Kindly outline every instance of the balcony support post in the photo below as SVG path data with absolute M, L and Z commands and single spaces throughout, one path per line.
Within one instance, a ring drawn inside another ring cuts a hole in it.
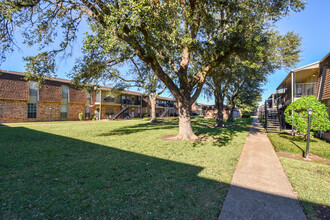
M 294 102 L 295 92 L 295 88 L 296 90 L 295 85 L 295 72 L 292 71 L 291 74 L 291 103 Z

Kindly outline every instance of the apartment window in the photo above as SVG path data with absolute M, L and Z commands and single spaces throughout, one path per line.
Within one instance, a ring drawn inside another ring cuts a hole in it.
M 104 98 L 104 102 L 108 102 L 113 103 L 115 100 L 115 98 L 110 95 L 109 95 Z
M 95 102 L 100 103 L 101 101 L 101 91 L 97 91 L 96 94 L 95 98 Z
M 28 103 L 28 118 L 33 119 L 33 118 L 37 118 L 37 104 L 35 103 Z
M 37 118 L 37 111 L 38 93 L 38 83 L 33 81 L 32 81 L 30 82 L 29 83 L 29 94 L 28 109 L 27 113 L 28 118 Z
M 91 105 L 92 103 L 92 97 L 91 92 L 87 92 L 87 105 Z
M 63 118 L 68 118 L 68 110 L 69 94 L 69 87 L 65 85 L 62 85 L 62 100 L 60 108 L 60 117 Z

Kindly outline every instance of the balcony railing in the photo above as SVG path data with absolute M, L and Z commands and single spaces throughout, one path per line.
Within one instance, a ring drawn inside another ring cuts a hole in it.
M 296 89 L 295 96 L 297 98 L 299 98 L 303 96 L 310 96 L 315 95 L 316 91 L 317 83 L 315 82 L 311 83 L 296 83 L 295 85 Z
M 295 85 L 295 89 L 294 98 L 299 98 L 305 96 L 312 96 L 316 94 L 316 90 L 317 84 L 316 82 L 311 82 L 313 83 L 296 83 Z M 292 102 L 291 93 L 291 87 L 288 87 L 283 94 L 282 96 L 277 99 L 276 98 L 275 104 L 280 108 L 286 103 L 288 103 L 288 101 Z
M 125 100 L 127 99 L 123 100 L 122 99 L 122 104 L 129 105 L 141 105 L 141 101 L 137 101 L 133 100 L 135 101 L 131 100 Z
M 168 103 L 156 103 L 156 106 L 161 107 L 166 107 L 164 108 L 168 107 L 173 108 L 174 106 L 174 104 Z

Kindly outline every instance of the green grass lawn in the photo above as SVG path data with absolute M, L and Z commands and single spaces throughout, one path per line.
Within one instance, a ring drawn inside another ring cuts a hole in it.
M 306 161 L 283 157 L 280 157 L 280 160 L 296 192 L 297 192 L 305 213 L 309 219 L 326 219 L 330 218 L 330 183 L 330 168 L 329 163 L 317 163 L 313 161 Z M 300 137 L 295 138 L 286 134 L 280 134 L 268 133 L 268 136 L 272 143 L 276 152 L 286 152 L 296 154 L 302 158 L 304 152 L 306 148 L 306 142 Z M 310 153 L 329 159 L 330 144 L 324 141 L 315 138 L 310 141 Z
M 281 157 L 280 160 L 288 176 L 293 187 L 298 194 L 299 199 L 303 207 L 305 213 L 309 219 L 329 219 L 330 205 L 330 183 L 329 185 L 330 170 L 329 165 L 313 163 Z M 324 214 L 317 213 L 319 212 Z
M 102 122 L 61 123 L 57 122 L 49 125 L 38 123 L 27 126 L 9 127 L 0 127 L 0 215 L 2 219 L 37 218 L 70 218 L 155 219 L 216 219 L 224 200 L 251 123 L 251 119 L 239 119 L 232 128 L 208 128 L 207 125 L 212 125 L 214 120 L 195 118 L 193 122 L 194 131 L 198 135 L 202 135 L 219 139 L 217 142 L 179 142 L 165 141 L 159 138 L 164 135 L 176 134 L 178 130 L 178 121 L 174 119 L 165 119 L 157 124 L 152 124 L 144 120 L 130 120 Z
M 303 151 L 304 153 L 306 149 L 306 141 L 303 140 L 303 137 L 299 136 L 294 137 L 288 134 L 284 134 L 268 133 L 268 136 L 272 143 L 276 152 L 287 152 L 292 153 L 299 154 L 303 155 Z M 330 144 L 325 141 L 315 138 L 311 138 L 310 143 L 309 152 L 316 155 L 326 158 L 330 159 Z

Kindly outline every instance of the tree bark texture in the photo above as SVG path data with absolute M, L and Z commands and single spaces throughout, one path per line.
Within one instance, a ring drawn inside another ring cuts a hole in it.
M 217 127 L 222 127 L 224 126 L 223 111 L 224 108 L 225 90 L 228 87 L 226 86 L 221 85 L 221 84 L 222 81 L 217 79 L 213 79 L 214 84 L 213 89 L 213 91 L 215 99 L 215 107 L 217 110 L 216 124 L 214 125 Z
M 158 98 L 154 95 L 149 95 L 149 97 L 151 108 L 151 118 L 150 122 L 155 123 L 157 122 L 156 113 L 156 98 Z
M 198 138 L 194 133 L 192 129 L 191 122 L 191 104 L 185 100 L 178 100 L 177 102 L 178 106 L 179 116 L 179 133 L 177 136 L 177 140 L 188 141 L 194 141 L 198 139 Z
M 230 109 L 230 113 L 227 120 L 228 123 L 232 123 L 234 120 L 233 113 L 235 108 L 233 105 Z
M 215 99 L 215 106 L 217 110 L 216 125 L 214 126 L 218 127 L 222 127 L 224 126 L 223 113 L 224 104 L 223 101 L 223 96 L 216 96 Z

